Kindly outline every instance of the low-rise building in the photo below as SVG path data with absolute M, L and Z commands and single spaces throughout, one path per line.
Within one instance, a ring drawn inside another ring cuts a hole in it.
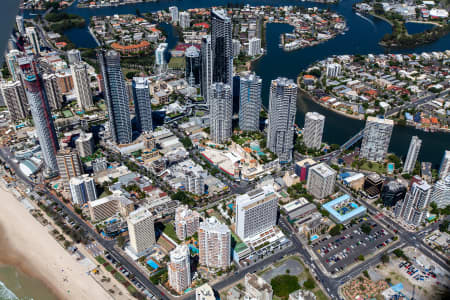
M 248 299 L 257 300 L 272 300 L 273 294 L 272 286 L 266 282 L 263 278 L 253 273 L 247 273 L 244 280 L 245 282 L 245 292 Z
M 130 200 L 125 197 L 118 194 L 114 194 L 109 196 L 104 197 L 97 200 L 88 202 L 90 215 L 92 222 L 97 222 L 111 217 L 117 214 L 119 214 L 124 217 L 127 217 L 134 209 L 134 203 Z
M 322 205 L 322 208 L 329 212 L 331 219 L 337 223 L 341 224 L 346 223 L 352 220 L 352 219 L 366 214 L 367 209 L 364 206 L 356 204 L 349 195 L 344 195 Z

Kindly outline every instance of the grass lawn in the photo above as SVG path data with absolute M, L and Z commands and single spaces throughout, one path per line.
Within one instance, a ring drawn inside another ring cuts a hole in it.
M 106 260 L 101 256 L 97 256 L 96 259 L 99 264 L 104 265 L 102 264 L 106 263 Z
M 284 298 L 288 299 L 286 298 L 290 295 L 289 294 L 301 288 L 298 282 L 298 278 L 296 276 L 288 275 L 280 275 L 278 276 L 273 278 L 270 283 L 272 287 L 273 291 L 275 295 Z
M 175 242 L 180 243 L 182 243 L 181 242 L 176 235 L 175 229 L 172 223 L 169 223 L 165 225 L 163 232 L 165 234 L 175 241 Z
M 185 67 L 185 58 L 183 57 L 172 57 L 169 62 L 168 64 L 168 68 L 173 69 L 184 69 Z
M 101 195 L 100 194 L 99 199 L 110 195 L 113 194 L 108 190 L 104 190 L 106 191 L 103 191 Z
M 138 291 L 136 289 L 133 285 L 129 285 L 127 288 L 130 293 L 132 294 Z
M 235 234 L 233 234 L 235 233 L 231 231 L 232 238 L 235 240 L 236 244 L 241 243 L 242 243 L 242 240 Z
M 320 288 L 316 288 L 316 290 L 314 290 L 314 294 L 316 295 L 316 300 L 328 300 L 328 298 L 325 294 Z
M 109 264 L 108 263 L 105 267 L 105 269 L 109 272 L 111 272 L 115 269 Z
M 98 106 L 101 110 L 106 111 L 107 108 L 105 104 L 103 103 L 99 103 Z
M 360 169 L 365 170 L 371 171 L 379 173 L 386 173 L 386 169 L 383 164 L 378 163 L 374 162 L 371 163 L 372 167 L 369 167 L 369 163 L 367 162 L 363 164 Z
M 126 281 L 124 277 L 118 272 L 116 272 L 115 274 L 114 272 L 114 277 L 121 283 L 125 282 Z
M 63 116 L 66 118 L 72 117 L 73 115 L 71 111 L 69 110 L 66 110 L 62 111 Z

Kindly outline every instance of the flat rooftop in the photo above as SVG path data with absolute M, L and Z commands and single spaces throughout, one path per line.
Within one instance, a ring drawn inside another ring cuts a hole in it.
M 361 205 L 358 206 L 355 202 L 351 201 L 351 197 L 350 196 L 346 194 L 322 205 L 323 208 L 329 212 L 332 217 L 340 223 L 343 223 L 361 214 L 366 212 L 366 207 L 365 207 Z M 346 201 L 352 206 L 352 210 L 348 211 L 343 214 L 342 214 L 336 210 L 336 206 Z

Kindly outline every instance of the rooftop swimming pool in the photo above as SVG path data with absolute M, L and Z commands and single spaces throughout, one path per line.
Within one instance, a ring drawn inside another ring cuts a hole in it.
M 159 266 L 151 259 L 150 258 L 147 262 L 147 263 L 151 268 L 155 270 L 159 268 Z
M 189 248 L 194 254 L 198 254 L 199 252 L 198 247 L 197 249 L 194 245 L 190 244 L 189 245 L 188 244 Z

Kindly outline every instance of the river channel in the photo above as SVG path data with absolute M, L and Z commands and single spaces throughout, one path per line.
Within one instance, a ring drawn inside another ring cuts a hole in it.
M 251 5 L 270 5 L 274 6 L 295 5 L 310 7 L 329 8 L 344 16 L 349 29 L 346 33 L 319 45 L 291 52 L 285 52 L 278 46 L 280 34 L 284 32 L 291 32 L 292 26 L 285 24 L 268 24 L 266 30 L 266 46 L 267 54 L 253 64 L 253 70 L 263 79 L 263 102 L 267 107 L 270 81 L 280 76 L 295 79 L 300 72 L 316 61 L 321 60 L 333 55 L 350 54 L 373 54 L 386 53 L 386 49 L 378 45 L 379 40 L 387 33 L 391 32 L 391 26 L 383 21 L 372 17 L 364 18 L 355 14 L 352 9 L 352 5 L 359 1 L 351 0 L 344 0 L 337 4 L 331 5 L 316 3 L 287 0 L 226 1 L 222 0 L 188 0 L 172 1 L 160 0 L 162 1 L 91 9 L 87 8 L 78 8 L 74 5 L 66 9 L 66 12 L 82 16 L 88 21 L 94 15 L 134 14 L 138 8 L 141 13 L 155 11 L 167 8 L 174 5 L 182 9 L 225 5 L 229 3 L 247 3 Z M 438 167 L 445 149 L 450 149 L 450 135 L 443 133 L 429 133 L 409 127 L 395 126 L 390 144 L 389 151 L 393 152 L 402 157 L 406 156 L 410 140 L 413 135 L 419 136 L 423 141 L 418 160 L 432 162 L 434 167 Z M 326 116 L 324 135 L 324 142 L 342 144 L 364 126 L 364 122 L 348 118 L 328 110 L 315 103 L 306 97 L 299 97 L 296 121 L 298 125 L 303 126 L 304 114 L 309 111 L 316 111 Z M 87 27 L 71 30 L 65 33 L 78 47 L 96 47 L 96 43 L 90 35 Z M 450 34 L 435 42 L 412 49 L 398 51 L 394 53 L 420 53 L 426 51 L 442 51 L 450 49 Z M 417 27 L 423 25 L 425 30 L 429 25 L 423 24 L 415 24 L 415 30 L 421 30 Z M 173 41 L 176 37 L 170 36 L 169 39 Z M 168 30 L 169 34 L 174 31 Z

